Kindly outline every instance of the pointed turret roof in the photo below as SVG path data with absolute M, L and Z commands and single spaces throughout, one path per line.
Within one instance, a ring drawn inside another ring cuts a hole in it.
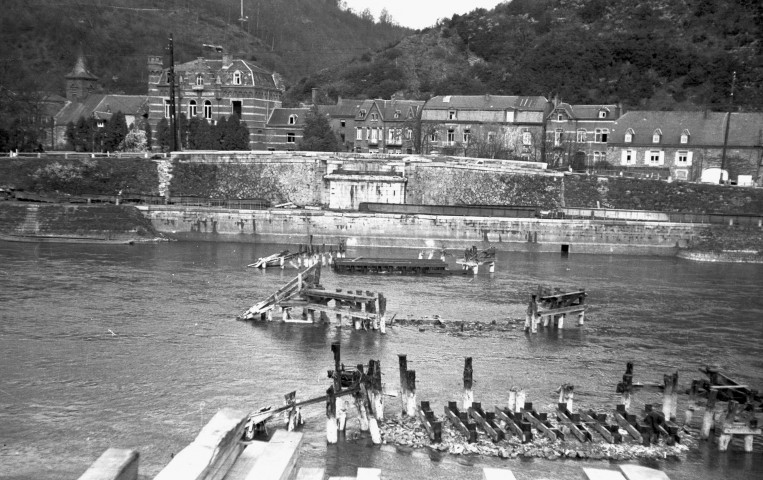
M 81 52 L 78 56 L 77 61 L 73 69 L 66 77 L 68 79 L 87 79 L 98 80 L 98 77 L 93 74 L 87 69 L 84 56 Z

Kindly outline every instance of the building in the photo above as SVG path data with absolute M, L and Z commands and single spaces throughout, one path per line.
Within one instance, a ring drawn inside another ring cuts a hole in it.
M 546 162 L 552 167 L 571 167 L 576 170 L 585 170 L 599 165 L 606 160 L 609 136 L 613 128 L 614 122 L 621 116 L 621 107 L 613 104 L 591 105 L 571 105 L 567 103 L 557 103 L 546 120 Z
M 423 153 L 438 153 L 484 157 L 489 158 L 503 158 L 541 161 L 544 157 L 545 120 L 553 107 L 543 96 L 520 97 L 516 96 L 476 95 L 468 96 L 448 95 L 432 97 L 423 107 L 421 118 L 421 141 Z
M 66 77 L 66 97 L 65 101 L 53 117 L 53 138 L 50 144 L 54 149 L 67 149 L 66 130 L 69 123 L 77 123 L 80 118 L 96 118 L 98 127 L 104 127 L 114 114 L 120 111 L 124 114 L 127 126 L 140 125 L 148 118 L 148 97 L 144 95 L 114 95 L 102 93 L 97 77 L 88 70 L 85 62 L 84 56 L 80 54 L 73 70 Z M 55 104 L 61 105 L 60 101 Z
M 184 114 L 187 118 L 196 117 L 204 118 L 213 124 L 221 118 L 237 114 L 250 131 L 250 149 L 265 149 L 267 142 L 266 126 L 273 110 L 281 107 L 284 88 L 279 75 L 268 71 L 252 62 L 234 58 L 219 48 L 214 52 L 215 58 L 200 57 L 192 61 L 174 65 L 176 84 L 175 90 L 177 115 Z M 169 69 L 163 67 L 162 56 L 149 56 L 148 64 L 149 121 L 154 132 L 161 118 L 169 118 L 170 109 L 169 82 Z
M 356 129 L 355 120 L 359 109 L 364 100 L 354 99 L 345 99 L 339 97 L 336 105 L 318 105 L 319 111 L 327 116 L 331 129 L 336 133 L 339 140 L 345 151 L 354 151 L 355 145 Z
M 413 133 L 419 112 L 425 102 L 410 100 L 364 100 L 357 108 L 355 120 L 354 152 L 370 153 L 411 154 L 414 150 Z
M 660 177 L 691 181 L 709 181 L 717 184 L 720 179 L 721 171 L 725 171 L 732 183 L 761 185 L 761 164 L 763 160 L 763 113 L 738 113 L 695 111 L 634 111 L 623 114 L 614 124 L 608 141 L 607 160 L 617 169 L 647 172 Z
M 266 146 L 268 150 L 275 151 L 281 151 L 285 150 L 292 151 L 298 149 L 298 145 L 302 138 L 305 124 L 305 119 L 310 109 L 308 108 L 277 108 L 272 111 L 267 123 L 266 130 Z

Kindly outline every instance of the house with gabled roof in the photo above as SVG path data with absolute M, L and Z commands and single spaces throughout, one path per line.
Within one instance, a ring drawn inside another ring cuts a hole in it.
M 183 114 L 189 119 L 193 117 L 203 118 L 213 124 L 221 118 L 236 114 L 250 131 L 250 148 L 255 149 L 265 149 L 267 141 L 266 125 L 274 109 L 281 107 L 283 94 L 285 90 L 282 80 L 277 73 L 271 72 L 250 61 L 236 58 L 225 52 L 216 51 L 213 58 L 200 57 L 192 61 L 175 65 L 176 89 L 176 106 L 178 115 Z M 162 56 L 149 56 L 148 61 L 148 91 L 150 99 L 149 121 L 154 132 L 161 118 L 169 118 L 170 109 L 169 84 L 169 68 L 164 68 Z
M 649 171 L 663 178 L 669 178 L 677 180 L 718 182 L 723 174 L 733 183 L 761 185 L 761 168 L 763 164 L 763 113 L 739 113 L 696 111 L 632 111 L 621 116 L 614 124 L 608 141 L 607 160 L 614 168 L 641 171 Z
M 571 167 L 575 170 L 586 170 L 595 166 L 606 160 L 608 139 L 614 123 L 621 115 L 621 106 L 613 104 L 575 105 L 562 102 L 555 102 L 555 106 L 548 116 L 546 122 L 546 161 L 550 167 Z
M 355 118 L 355 137 L 354 148 L 355 152 L 372 153 L 407 154 L 413 153 L 414 146 L 413 137 L 413 125 L 425 101 L 390 99 L 364 100 L 358 107 Z
M 364 101 L 361 99 L 345 99 L 340 96 L 337 101 L 336 105 L 317 105 L 319 111 L 327 116 L 331 128 L 336 134 L 345 151 L 354 151 L 356 134 L 355 119 L 357 113 Z
M 545 120 L 552 107 L 544 96 L 503 96 L 487 95 L 451 95 L 437 96 L 427 101 L 422 110 L 421 123 L 423 153 L 443 153 L 447 154 L 501 158 L 520 158 L 525 160 L 542 161 L 544 157 Z
M 272 111 L 266 126 L 266 146 L 267 150 L 276 151 L 290 151 L 297 150 L 299 142 L 302 140 L 305 123 L 305 119 L 310 109 L 305 107 L 300 108 L 277 108 Z

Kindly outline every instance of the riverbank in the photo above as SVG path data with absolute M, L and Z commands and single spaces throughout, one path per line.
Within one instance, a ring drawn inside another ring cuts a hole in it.
M 18 242 L 130 244 L 163 241 L 168 241 L 167 237 L 155 230 L 151 224 L 135 207 L 108 204 L 98 205 L 43 204 L 23 202 L 0 202 L 0 240 Z

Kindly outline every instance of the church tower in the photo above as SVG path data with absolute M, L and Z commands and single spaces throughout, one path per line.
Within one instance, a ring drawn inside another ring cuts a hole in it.
M 66 77 L 66 99 L 73 102 L 83 102 L 89 95 L 97 90 L 98 86 L 98 77 L 89 72 L 86 66 L 84 56 L 80 53 L 74 68 Z

